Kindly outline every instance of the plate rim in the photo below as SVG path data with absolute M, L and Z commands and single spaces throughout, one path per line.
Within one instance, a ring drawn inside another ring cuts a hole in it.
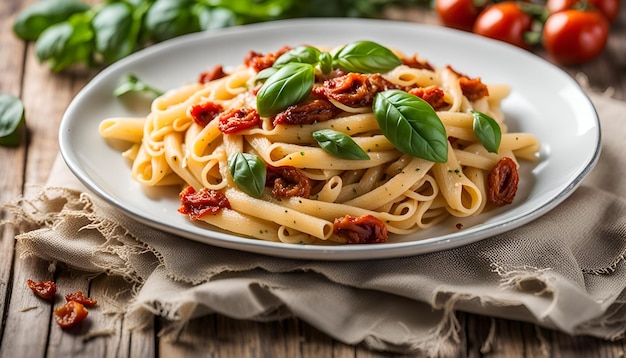
M 70 114 L 88 92 L 97 85 L 98 80 L 120 68 L 172 46 L 184 46 L 187 42 L 208 41 L 212 38 L 227 35 L 232 36 L 261 29 L 270 30 L 274 28 L 318 26 L 323 22 L 332 24 L 337 22 L 357 24 L 379 24 L 383 26 L 409 26 L 431 31 L 446 32 L 455 36 L 477 36 L 456 30 L 433 25 L 381 19 L 331 18 L 307 18 L 280 20 L 239 26 L 185 35 L 156 44 L 134 53 L 108 66 L 98 73 L 79 91 L 65 111 L 59 127 L 59 148 L 62 157 L 72 173 L 92 192 L 130 217 L 148 226 L 188 239 L 214 246 L 257 253 L 272 256 L 300 259 L 345 260 L 380 259 L 393 258 L 425 254 L 460 247 L 504 233 L 526 224 L 545 214 L 557 206 L 573 193 L 595 166 L 599 158 L 601 150 L 601 129 L 598 114 L 592 101 L 579 84 L 561 68 L 538 56 L 505 43 L 497 44 L 513 50 L 529 54 L 569 80 L 569 84 L 577 89 L 586 99 L 593 115 L 594 128 L 597 135 L 594 151 L 584 164 L 577 168 L 579 171 L 572 181 L 553 197 L 534 210 L 507 221 L 492 224 L 488 234 L 483 231 L 453 233 L 429 239 L 371 245 L 349 245 L 335 246 L 305 245 L 281 243 L 250 239 L 233 235 L 229 241 L 210 236 L 216 232 L 211 231 L 204 235 L 198 235 L 192 232 L 171 227 L 141 214 L 127 209 L 124 205 L 99 187 L 81 167 L 80 162 L 68 146 Z M 479 41 L 496 41 L 481 37 Z M 406 249 L 413 249 L 407 254 Z

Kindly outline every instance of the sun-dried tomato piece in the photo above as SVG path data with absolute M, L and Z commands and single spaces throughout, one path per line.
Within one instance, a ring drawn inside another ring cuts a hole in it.
M 435 86 L 430 86 L 426 87 L 418 87 L 409 89 L 408 92 L 422 99 L 431 105 L 432 108 L 437 111 L 443 109 L 449 105 L 445 100 L 445 94 L 443 90 Z
M 432 71 L 434 71 L 434 67 L 427 61 L 423 59 L 419 58 L 418 54 L 414 54 L 411 58 L 406 57 L 402 58 L 402 60 L 403 64 L 411 68 L 420 69 L 424 69 Z
M 309 124 L 326 121 L 333 118 L 339 111 L 338 108 L 331 104 L 328 100 L 322 99 L 315 99 L 313 100 L 293 105 L 276 115 L 274 119 L 274 125 L 283 124 L 294 125 Z
M 497 206 L 501 206 L 511 204 L 515 197 L 518 187 L 519 177 L 516 163 L 511 158 L 505 157 L 498 161 L 491 170 L 488 177 L 487 197 L 490 202 Z
M 231 134 L 260 125 L 260 117 L 256 109 L 250 108 L 233 108 L 220 114 L 218 118 L 219 120 L 219 125 L 218 127 L 221 132 L 227 134 Z
M 88 310 L 81 303 L 74 301 L 68 301 L 63 305 L 59 307 L 54 310 L 54 316 L 55 320 L 60 327 L 65 328 L 69 328 L 74 326 L 86 318 L 88 314 Z
M 66 294 L 65 297 L 66 301 L 74 301 L 82 304 L 86 306 L 93 306 L 97 304 L 96 300 L 83 295 L 82 291 L 78 291 L 74 293 Z
M 226 76 L 226 74 L 223 70 L 223 66 L 222 65 L 218 65 L 213 68 L 213 69 L 203 72 L 199 75 L 198 81 L 200 84 L 204 84 L 214 80 L 222 78 Z
M 481 98 L 489 95 L 488 87 L 484 84 L 482 82 L 480 78 L 472 78 L 462 73 L 458 72 L 449 65 L 448 64 L 447 68 L 459 77 L 459 83 L 461 90 L 463 94 L 468 100 L 473 101 L 477 100 Z
M 252 67 L 257 73 L 267 68 L 272 67 L 277 58 L 288 51 L 291 50 L 291 46 L 285 46 L 274 53 L 262 54 L 257 52 L 251 51 L 248 53 L 244 59 L 244 64 L 248 67 Z
M 387 242 L 388 232 L 384 223 L 379 219 L 372 215 L 364 215 L 359 217 L 355 217 L 348 215 L 335 219 L 333 224 L 334 230 L 334 234 L 340 237 L 347 239 L 348 243 L 358 244 L 379 243 Z
M 464 96 L 466 96 L 469 101 L 475 101 L 481 98 L 485 97 L 489 95 L 488 87 L 482 83 L 480 78 L 471 79 L 467 77 L 461 77 L 459 80 L 459 84 L 462 92 Z
M 267 165 L 266 186 L 272 188 L 272 192 L 275 197 L 285 198 L 294 197 L 301 197 L 308 198 L 312 187 L 311 180 L 296 168 L 291 166 L 274 167 Z
M 27 286 L 38 296 L 44 299 L 49 300 L 53 298 L 56 292 L 56 286 L 55 282 L 51 281 L 42 281 L 36 282 L 28 278 L 27 282 Z
M 224 194 L 215 190 L 207 188 L 202 188 L 197 193 L 193 187 L 189 186 L 180 193 L 181 205 L 177 212 L 188 215 L 191 220 L 197 220 L 206 215 L 216 215 L 221 209 L 226 208 L 231 209 L 230 203 Z
M 195 123 L 203 127 L 204 127 L 210 122 L 214 119 L 223 111 L 223 107 L 219 104 L 210 101 L 194 105 L 190 109 L 190 114 Z
M 352 107 L 372 106 L 375 95 L 379 92 L 391 89 L 399 89 L 400 87 L 385 79 L 379 74 L 370 74 L 348 73 L 348 74 L 326 80 L 322 85 L 314 87 L 312 91 L 314 95 L 335 100 L 345 105 Z

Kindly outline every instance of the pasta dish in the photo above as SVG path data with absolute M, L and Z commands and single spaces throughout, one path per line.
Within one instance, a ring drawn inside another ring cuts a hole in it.
M 168 91 L 154 100 L 147 116 L 138 118 L 120 117 L 103 119 L 99 128 L 101 137 L 129 142 L 129 147 L 121 154 L 130 161 L 132 178 L 144 186 L 180 186 L 180 214 L 248 238 L 302 244 L 352 243 L 357 244 L 386 242 L 390 233 L 405 235 L 437 225 L 449 217 L 469 217 L 513 202 L 519 181 L 518 170 L 520 160 L 537 161 L 540 144 L 533 134 L 508 131 L 500 103 L 512 90 L 506 85 L 483 84 L 479 77 L 471 77 L 450 66 L 436 67 L 416 54 L 409 56 L 370 41 L 359 41 L 330 49 L 307 46 L 286 47 L 265 55 L 251 50 L 239 66 L 227 67 L 220 65 L 200 74 L 197 81 Z

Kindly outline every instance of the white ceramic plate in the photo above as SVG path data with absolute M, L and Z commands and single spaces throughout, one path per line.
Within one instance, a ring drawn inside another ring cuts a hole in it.
M 597 115 L 590 101 L 574 80 L 564 72 L 533 54 L 506 44 L 450 29 L 410 23 L 359 19 L 300 19 L 251 25 L 185 36 L 156 45 L 128 57 L 103 70 L 76 96 L 62 119 L 59 138 L 61 152 L 70 169 L 91 190 L 132 217 L 148 225 L 191 239 L 217 246 L 289 258 L 333 260 L 369 259 L 408 256 L 458 247 L 516 228 L 544 214 L 568 197 L 595 164 L 599 156 L 600 130 Z M 134 110 L 111 94 L 123 75 L 134 73 L 157 88 L 168 89 L 196 81 L 199 73 L 218 65 L 239 65 L 248 51 L 273 52 L 285 45 L 312 44 L 322 46 L 336 46 L 357 40 L 371 40 L 410 54 L 417 53 L 438 68 L 450 64 L 458 71 L 492 84 L 500 83 L 512 85 L 512 94 L 502 104 L 510 128 L 535 134 L 541 140 L 540 162 L 532 164 L 524 164 L 520 173 L 521 185 L 514 203 L 508 207 L 467 220 L 454 220 L 409 236 L 391 237 L 388 243 L 368 245 L 316 246 L 266 242 L 236 236 L 193 222 L 177 212 L 179 204 L 177 193 L 171 190 L 145 190 L 131 179 L 128 163 L 98 135 L 98 126 L 101 120 L 110 116 L 145 115 L 148 107 Z M 465 226 L 461 231 L 454 227 L 459 221 Z

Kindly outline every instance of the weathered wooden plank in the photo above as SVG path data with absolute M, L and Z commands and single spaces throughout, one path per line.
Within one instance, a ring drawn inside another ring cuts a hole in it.
M 304 322 L 300 322 L 300 330 L 302 338 L 301 346 L 302 356 L 304 358 L 326 357 L 333 356 L 338 357 L 337 352 L 333 352 L 333 339 L 324 333 Z M 354 356 L 354 348 L 342 344 L 341 350 L 347 353 L 351 353 L 350 357 Z
M 37 297 L 26 285 L 27 279 L 40 280 L 53 280 L 53 276 L 48 270 L 48 264 L 37 258 L 15 260 L 15 266 L 8 309 L 6 313 L 3 335 L 0 344 L 0 357 L 43 357 L 46 351 L 46 346 L 53 303 Z
M 88 333 L 91 327 L 92 321 L 88 314 L 88 317 L 75 326 L 70 328 L 62 328 L 52 320 L 50 324 L 47 352 L 48 357 L 63 357 L 76 356 L 81 354 L 94 356 L 101 356 L 92 354 L 100 353 L 99 349 L 94 349 L 93 345 L 88 345 L 84 344 L 82 337 Z M 55 310 L 66 303 L 65 295 L 79 291 L 89 294 L 89 282 L 83 278 L 75 277 L 64 269 L 60 269 L 57 274 L 55 281 L 57 285 L 57 298 L 54 305 Z M 89 312 L 93 310 L 88 308 Z
M 21 83 L 23 56 L 25 49 L 24 43 L 16 39 L 11 30 L 12 21 L 0 21 L 0 72 L 2 76 L 0 83 L 0 94 L 7 94 L 19 97 L 21 90 Z M 0 172 L 0 203 L 5 203 L 15 200 L 21 193 L 25 155 L 24 146 L 15 148 L 0 147 L 0 163 L 3 163 Z M 4 328 L 3 323 L 9 297 L 12 268 L 14 257 L 14 243 L 13 239 L 15 232 L 14 228 L 7 225 L 0 228 L 0 346 Z M 0 19 L 12 19 L 19 8 L 19 2 L 0 2 Z M 0 221 L 10 219 L 6 212 L 0 210 Z
M 174 329 L 175 323 L 160 319 L 160 329 L 169 333 L 160 337 L 158 343 L 160 356 L 164 357 L 173 356 L 182 356 L 191 358 L 202 356 L 208 356 L 212 357 L 216 356 L 217 347 L 220 343 L 217 336 L 215 315 L 208 316 L 194 319 L 187 323 L 183 329 L 179 332 L 173 332 L 170 330 Z
M 120 278 L 102 275 L 88 281 L 83 274 L 79 274 L 68 271 L 61 271 L 57 278 L 60 296 L 80 290 L 86 295 L 98 301 L 96 306 L 88 308 L 89 313 L 86 319 L 77 326 L 70 329 L 61 329 L 53 324 L 50 330 L 50 335 L 47 352 L 49 357 L 64 357 L 73 356 L 118 358 L 129 357 L 146 357 L 155 356 L 154 332 L 151 328 L 140 332 L 131 332 L 124 327 L 123 311 L 130 298 L 130 285 Z M 60 301 L 54 307 L 60 306 L 64 302 Z

